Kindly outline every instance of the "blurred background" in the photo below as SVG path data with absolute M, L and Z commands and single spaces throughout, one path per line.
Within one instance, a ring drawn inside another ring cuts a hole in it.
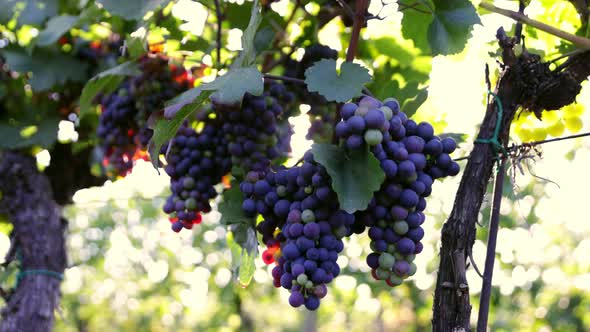
M 417 331 L 429 330 L 441 227 L 452 207 L 460 176 L 436 183 L 426 211 L 424 250 L 415 260 L 419 270 L 409 281 L 394 289 L 372 279 L 364 258 L 369 252 L 369 238 L 364 235 L 350 237 L 338 262 L 343 272 L 332 284 L 317 314 L 289 307 L 287 290 L 273 288 L 270 268 L 258 259 L 253 283 L 243 289 L 231 272 L 231 254 L 226 243 L 227 230 L 219 222 L 219 214 L 214 208 L 194 230 L 174 233 L 161 207 L 169 192 L 168 179 L 164 172 L 157 173 L 148 163 L 139 161 L 131 175 L 115 182 L 107 181 L 103 186 L 80 190 L 74 196 L 74 203 L 63 211 L 70 222 L 67 237 L 69 263 L 62 286 L 63 296 L 55 327 L 56 331 L 283 331 Z M 493 283 L 490 322 L 492 331 L 589 331 L 590 325 L 590 220 L 585 209 L 588 200 L 585 190 L 590 187 L 588 172 L 590 140 L 577 139 L 542 145 L 542 158 L 530 158 L 512 164 L 505 188 Z M 400 55 L 409 56 L 428 74 L 428 99 L 413 118 L 434 123 L 437 132 L 465 133 L 467 138 L 454 157 L 466 156 L 485 110 L 484 67 L 486 63 L 495 69 L 495 32 L 499 25 L 511 30 L 513 21 L 494 14 L 482 15 L 482 25 L 476 26 L 466 50 L 458 55 L 432 58 L 432 63 L 420 64 L 420 50 L 401 36 L 401 14 L 393 7 L 386 20 L 371 20 L 360 41 L 394 38 Z M 516 142 L 540 137 L 551 126 L 564 126 L 563 134 L 590 131 L 590 87 L 586 83 L 573 112 L 556 111 L 543 122 L 523 114 L 513 127 L 512 139 Z M 559 19 L 577 14 L 568 2 L 533 1 L 526 10 L 529 17 L 551 23 L 566 31 L 575 30 L 571 20 Z M 172 7 L 171 13 L 186 23 L 184 28 L 197 35 L 203 33 L 207 12 L 197 1 L 180 0 Z M 473 257 L 481 271 L 484 265 L 491 195 L 482 206 Z M 319 31 L 319 42 L 343 52 L 347 45 L 342 22 L 336 18 Z M 292 119 L 295 130 L 292 161 L 300 158 L 312 142 L 305 139 L 309 123 L 306 114 Z M 549 58 L 558 53 L 560 42 L 554 37 L 539 33 L 527 38 L 527 45 Z M 468 276 L 474 314 L 478 311 L 479 292 L 482 280 L 470 266 Z M 231 29 L 228 34 L 228 50 L 240 50 L 241 29 Z M 0 235 L 0 258 L 9 248 L 9 225 L 3 223 Z M 77 137 L 74 127 L 60 124 L 60 141 L 76 141 Z M 280 15 L 288 13 L 289 1 L 283 0 L 270 5 Z M 49 154 L 44 150 L 36 154 L 39 164 L 48 164 Z M 302 33 L 296 24 L 288 31 L 292 40 Z M 495 1 L 506 8 L 515 8 L 515 1 Z M 376 13 L 383 4 L 373 1 L 369 10 Z M 379 63 L 368 63 L 366 59 L 358 61 L 378 70 Z M 314 2 L 308 10 L 313 13 L 319 8 Z M 13 273 L 5 282 L 15 282 Z

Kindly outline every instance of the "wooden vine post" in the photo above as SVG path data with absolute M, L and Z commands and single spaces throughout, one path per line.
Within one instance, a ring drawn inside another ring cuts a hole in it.
M 442 230 L 442 243 L 439 254 L 440 261 L 433 305 L 433 331 L 471 331 L 471 306 L 469 296 L 469 286 L 466 279 L 467 258 L 471 255 L 476 233 L 475 226 L 484 196 L 496 162 L 497 154 L 492 144 L 475 143 L 464 169 L 452 211 Z M 498 102 L 502 103 L 503 113 L 499 123 L 498 140 L 502 147 L 506 148 L 511 122 L 522 105 L 535 113 L 545 109 L 549 110 L 558 109 L 573 102 L 580 90 L 580 83 L 590 76 L 590 51 L 579 53 L 569 58 L 564 65 L 550 72 L 548 64 L 540 62 L 540 57 L 525 51 L 519 56 L 515 55 L 514 50 L 517 40 L 507 36 L 501 27 L 497 35 L 504 63 L 494 93 L 499 98 L 490 98 L 478 136 L 478 140 L 484 140 L 493 137 L 498 119 Z

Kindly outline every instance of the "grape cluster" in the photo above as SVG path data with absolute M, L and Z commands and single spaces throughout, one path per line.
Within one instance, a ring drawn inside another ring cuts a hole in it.
M 253 216 L 259 214 L 265 219 L 258 224 L 257 229 L 262 235 L 264 241 L 268 248 L 263 255 L 264 262 L 271 263 L 276 260 L 277 265 L 271 270 L 275 286 L 285 288 L 291 291 L 289 302 L 294 308 L 303 305 L 309 310 L 317 310 L 320 301 L 327 293 L 327 284 L 341 272 L 336 260 L 343 249 L 342 238 L 351 234 L 354 216 L 339 209 L 338 201 L 335 193 L 331 188 L 330 179 L 324 167 L 314 161 L 310 151 L 305 154 L 303 165 L 290 168 L 282 168 L 264 175 L 254 172 L 249 173 L 240 188 L 246 198 L 243 202 L 242 208 L 246 215 Z
M 417 269 L 413 262 L 415 255 L 422 251 L 421 239 L 425 236 L 421 226 L 425 219 L 426 198 L 431 194 L 434 179 L 457 175 L 460 167 L 449 156 L 456 148 L 456 142 L 449 138 L 441 139 L 435 135 L 432 126 L 426 122 L 416 123 L 399 110 L 399 104 L 394 98 L 386 99 L 383 103 L 370 97 L 365 97 L 357 103 L 346 103 L 341 108 L 342 121 L 335 128 L 337 136 L 348 150 L 354 150 L 369 146 L 373 154 L 379 161 L 386 178 L 379 191 L 376 192 L 367 209 L 356 213 L 355 232 L 360 233 L 368 226 L 372 252 L 367 258 L 367 263 L 372 269 L 372 274 L 375 279 L 384 281 L 392 287 L 401 284 L 403 279 L 414 274 Z
M 197 119 L 204 128 L 198 133 L 186 124 L 178 131 L 177 135 L 169 144 L 166 171 L 171 178 L 171 195 L 165 203 L 163 210 L 170 215 L 173 230 L 178 232 L 184 228 L 190 229 L 195 224 L 201 222 L 201 213 L 211 212 L 210 200 L 217 196 L 216 185 L 222 182 L 223 176 L 238 168 L 249 172 L 257 176 L 267 173 L 272 161 L 290 152 L 290 137 L 292 130 L 289 124 L 281 118 L 283 114 L 293 100 L 293 96 L 280 83 L 267 86 L 262 96 L 245 95 L 241 105 L 229 105 L 213 102 L 210 109 L 205 109 L 197 113 Z M 168 149 L 168 145 L 164 145 L 161 152 L 165 153 Z M 270 250 L 279 248 L 270 246 Z
M 166 173 L 170 176 L 170 187 L 172 192 L 165 203 L 163 209 L 165 213 L 169 214 L 173 230 L 178 233 L 182 228 L 191 229 L 193 225 L 201 222 L 201 212 L 206 213 L 212 211 L 209 201 L 217 196 L 215 185 L 221 182 L 223 176 L 231 170 L 231 160 L 227 148 L 227 142 L 217 123 L 213 122 L 205 125 L 200 134 L 187 125 L 181 127 L 174 138 L 168 143 L 170 148 L 167 157 Z M 168 150 L 168 145 L 164 145 L 162 151 Z
M 229 105 L 213 102 L 212 107 L 221 124 L 221 129 L 228 142 L 228 149 L 231 155 L 232 165 L 239 167 L 246 172 L 250 171 L 265 172 L 273 160 L 287 155 L 290 151 L 290 137 L 292 133 L 292 128 L 283 116 L 287 110 L 291 107 L 294 100 L 294 94 L 288 91 L 283 84 L 275 83 L 268 85 L 261 96 L 255 96 L 247 93 L 243 99 L 241 105 Z
M 113 93 L 100 96 L 100 103 L 102 111 L 97 131 L 97 135 L 101 141 L 101 147 L 104 155 L 103 164 L 109 177 L 124 176 L 130 172 L 136 159 L 147 159 L 146 149 L 152 134 L 152 130 L 147 128 L 147 121 L 152 112 L 156 112 L 162 109 L 165 101 L 170 99 L 191 87 L 193 82 L 189 74 L 183 67 L 171 64 L 166 56 L 149 54 L 139 60 L 140 75 L 125 80 Z

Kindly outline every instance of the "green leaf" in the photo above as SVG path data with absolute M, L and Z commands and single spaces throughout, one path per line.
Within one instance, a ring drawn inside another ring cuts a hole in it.
M 80 118 L 82 118 L 91 112 L 93 108 L 92 104 L 95 97 L 101 92 L 105 93 L 109 93 L 115 90 L 123 80 L 125 78 L 122 76 L 116 76 L 107 76 L 94 80 L 90 80 L 84 87 L 81 94 L 79 102 L 80 108 Z
M 117 0 L 98 0 L 109 13 L 119 16 L 125 19 L 134 20 L 142 19 L 149 11 L 153 11 L 160 6 L 166 6 L 171 0 L 127 0 L 123 1 Z
M 254 41 L 255 51 L 258 53 L 262 52 L 270 48 L 271 44 L 274 39 L 276 35 L 274 31 L 270 26 L 266 26 L 266 27 L 260 29 L 256 35 Z
M 445 133 L 438 135 L 440 138 L 441 139 L 447 138 L 448 137 L 454 139 L 458 145 L 459 144 L 465 142 L 468 137 L 468 135 L 463 133 Z
M 47 18 L 57 16 L 58 12 L 58 0 L 27 0 L 25 1 L 13 1 L 13 3 L 17 3 L 17 7 L 18 9 L 20 5 L 19 3 L 25 3 L 24 9 L 20 13 L 18 17 L 18 26 L 27 25 L 41 25 Z M 3 12 L 4 9 L 5 11 L 5 7 L 1 7 Z
M 62 35 L 75 26 L 79 19 L 79 16 L 64 15 L 54 17 L 49 20 L 44 30 L 40 32 L 37 41 L 37 45 L 44 46 L 51 44 L 58 40 Z
M 401 110 L 409 117 L 413 116 L 419 108 L 426 100 L 428 96 L 428 92 L 427 88 L 423 88 L 419 90 L 417 94 L 414 98 L 408 99 L 404 102 L 402 107 Z
M 366 209 L 376 190 L 378 190 L 385 179 L 385 175 L 380 166 L 379 162 L 368 149 L 347 153 L 343 148 L 329 144 L 316 144 L 312 144 L 312 152 L 315 160 L 325 167 L 332 180 L 332 186 L 338 197 L 341 209 L 351 213 Z
M 430 14 L 410 9 L 403 10 L 402 27 L 402 34 L 404 38 L 412 40 L 416 48 L 420 49 L 424 53 L 429 55 L 431 51 L 427 38 L 428 25 L 432 22 L 432 14 Z M 422 11 L 430 12 L 429 7 L 423 3 L 431 5 L 431 1 L 425 1 L 416 7 Z M 411 0 L 400 0 L 398 3 L 406 5 L 412 5 L 417 1 Z
M 241 286 L 244 287 L 248 286 L 255 271 L 255 260 L 258 255 L 258 243 L 255 230 L 252 225 L 238 224 L 230 227 L 232 233 L 228 238 L 228 243 L 232 253 L 232 269 L 235 275 L 237 271 L 238 280 Z
M 130 36 L 125 40 L 126 50 L 132 59 L 136 59 L 138 58 L 147 52 L 147 47 L 146 49 L 147 44 L 146 35 L 134 37 Z
M 80 116 L 81 118 L 92 111 L 92 102 L 96 95 L 102 92 L 107 93 L 114 91 L 123 80 L 125 76 L 130 76 L 139 75 L 140 73 L 135 63 L 130 61 L 131 62 L 126 62 L 98 74 L 90 80 L 87 83 L 84 87 L 80 99 Z
M 364 84 L 370 82 L 371 78 L 367 69 L 357 64 L 349 62 L 344 62 L 341 66 L 339 76 L 336 70 L 336 61 L 331 59 L 322 59 L 309 68 L 305 72 L 305 82 L 310 92 L 317 92 L 325 97 L 330 101 L 345 102 L 361 94 Z
M 435 7 L 434 18 L 428 29 L 428 39 L 433 55 L 443 54 L 444 55 L 457 53 L 463 50 L 471 34 L 471 29 L 474 24 L 482 24 L 476 10 L 471 2 L 467 0 L 433 0 Z
M 239 56 L 232 65 L 232 68 L 247 67 L 253 66 L 255 64 L 256 52 L 254 41 L 256 34 L 257 29 L 262 21 L 260 6 L 258 4 L 258 0 L 254 0 L 254 3 L 251 11 L 250 20 L 247 27 L 244 31 L 241 40 L 243 49 Z
M 242 223 L 247 224 L 254 225 L 255 221 L 253 218 L 247 217 L 243 212 L 242 207 L 243 196 L 239 188 L 238 184 L 232 186 L 229 190 L 224 191 L 223 196 L 223 201 L 219 202 L 218 210 L 221 214 L 220 223 L 225 225 L 238 224 Z
M 423 2 L 418 8 L 424 11 L 432 12 L 429 14 L 409 9 L 404 11 L 404 16 L 402 20 L 402 33 L 404 37 L 413 41 L 416 47 L 420 49 L 425 53 L 435 55 L 441 54 L 444 55 L 457 53 L 463 50 L 470 36 L 472 25 L 481 23 L 480 19 L 474 6 L 469 0 L 429 0 Z M 411 5 L 412 1 L 405 0 L 399 4 Z
M 175 136 L 179 128 L 186 118 L 195 112 L 209 97 L 213 93 L 210 91 L 202 91 L 195 99 L 190 102 L 186 101 L 181 105 L 173 105 L 169 107 L 177 106 L 180 109 L 176 113 L 173 119 L 169 120 L 162 118 L 157 121 L 153 128 L 154 132 L 149 144 L 148 151 L 153 165 L 157 170 L 158 166 L 158 159 L 162 145 Z
M 4 55 L 11 69 L 18 72 L 32 72 L 33 76 L 29 81 L 33 90 L 38 91 L 46 90 L 57 84 L 62 84 L 68 81 L 75 81 L 82 82 L 87 80 L 86 71 L 88 65 L 69 55 L 44 51 L 35 52 L 33 57 L 21 51 L 10 50 L 12 51 L 5 51 Z
M 213 81 L 202 85 L 200 89 L 207 91 L 211 91 L 215 90 L 216 92 L 213 98 L 220 103 L 228 104 L 240 102 L 246 92 L 255 95 L 261 95 L 264 90 L 263 76 L 257 68 L 253 66 L 254 67 L 236 68 L 231 68 L 225 75 L 218 77 Z
M 57 138 L 58 125 L 60 120 L 57 118 L 45 118 L 38 123 L 32 123 L 16 127 L 4 123 L 0 124 L 0 149 L 12 149 L 23 148 L 36 145 L 46 148 L 50 147 L 55 142 Z

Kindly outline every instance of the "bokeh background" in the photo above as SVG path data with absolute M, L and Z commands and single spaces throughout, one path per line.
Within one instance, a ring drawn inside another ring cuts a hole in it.
M 128 177 L 99 187 L 80 190 L 74 197 L 75 203 L 63 211 L 70 222 L 67 237 L 69 264 L 62 287 L 63 296 L 55 330 L 60 331 L 314 331 L 422 331 L 430 329 L 431 310 L 438 260 L 440 230 L 452 207 L 460 176 L 437 183 L 428 202 L 424 251 L 415 259 L 419 270 L 409 281 L 394 289 L 372 279 L 364 260 L 369 251 L 368 235 L 353 236 L 345 241 L 345 249 L 338 262 L 343 272 L 332 284 L 317 314 L 289 307 L 287 290 L 273 288 L 269 268 L 259 259 L 253 282 L 244 288 L 234 278 L 231 268 L 231 254 L 226 244 L 227 231 L 219 222 L 219 213 L 214 211 L 206 216 L 202 224 L 190 231 L 172 232 L 167 218 L 160 209 L 168 192 L 168 179 L 164 172 L 158 173 L 148 164 L 140 161 Z M 587 211 L 590 179 L 588 175 L 590 140 L 577 139 L 543 145 L 541 158 L 527 158 L 512 164 L 505 188 L 493 283 L 490 322 L 492 331 L 588 331 L 590 327 L 590 221 Z M 454 157 L 466 156 L 485 110 L 484 67 L 486 63 L 495 69 L 495 32 L 499 25 L 511 30 L 513 21 L 494 14 L 484 14 L 465 50 L 458 55 L 434 58 L 421 64 L 422 54 L 401 33 L 400 15 L 393 4 L 386 20 L 372 20 L 363 32 L 361 41 L 394 38 L 402 61 L 411 61 L 429 76 L 428 99 L 413 118 L 433 122 L 437 131 L 464 133 L 468 136 Z M 544 122 L 522 113 L 512 135 L 515 142 L 531 137 L 543 138 L 543 131 L 558 122 L 565 127 L 564 134 L 590 130 L 590 87 L 586 83 L 574 112 L 557 111 Z M 533 1 L 526 11 L 529 16 L 568 31 L 575 31 L 574 20 L 563 19 L 577 14 L 566 1 Z M 197 2 L 182 0 L 172 7 L 172 13 L 186 22 L 185 28 L 198 35 L 204 29 L 206 10 Z M 484 264 L 491 195 L 485 201 L 481 211 L 473 257 L 481 270 Z M 319 41 L 341 52 L 347 45 L 341 20 L 336 19 L 319 31 Z M 298 160 L 311 143 L 305 137 L 309 123 L 304 114 L 291 120 L 295 130 L 292 160 Z M 527 45 L 549 59 L 559 51 L 560 40 L 540 32 L 527 39 Z M 473 319 L 477 313 L 481 279 L 470 266 L 467 274 L 473 305 Z M 65 122 L 60 128 L 60 141 L 77 140 L 76 130 Z M 228 49 L 239 50 L 241 31 L 233 28 L 228 35 Z M 0 258 L 9 249 L 8 226 L 4 226 L 0 236 Z M 292 4 L 284 0 L 272 4 L 272 9 L 284 16 Z M 40 164 L 50 163 L 47 151 L 40 151 L 37 157 Z M 495 1 L 504 8 L 515 8 L 515 1 Z M 289 32 L 294 40 L 302 31 L 294 24 Z M 383 4 L 373 0 L 370 11 L 377 12 Z M 308 12 L 317 12 L 317 5 L 309 5 Z M 13 274 L 3 282 L 14 282 Z

